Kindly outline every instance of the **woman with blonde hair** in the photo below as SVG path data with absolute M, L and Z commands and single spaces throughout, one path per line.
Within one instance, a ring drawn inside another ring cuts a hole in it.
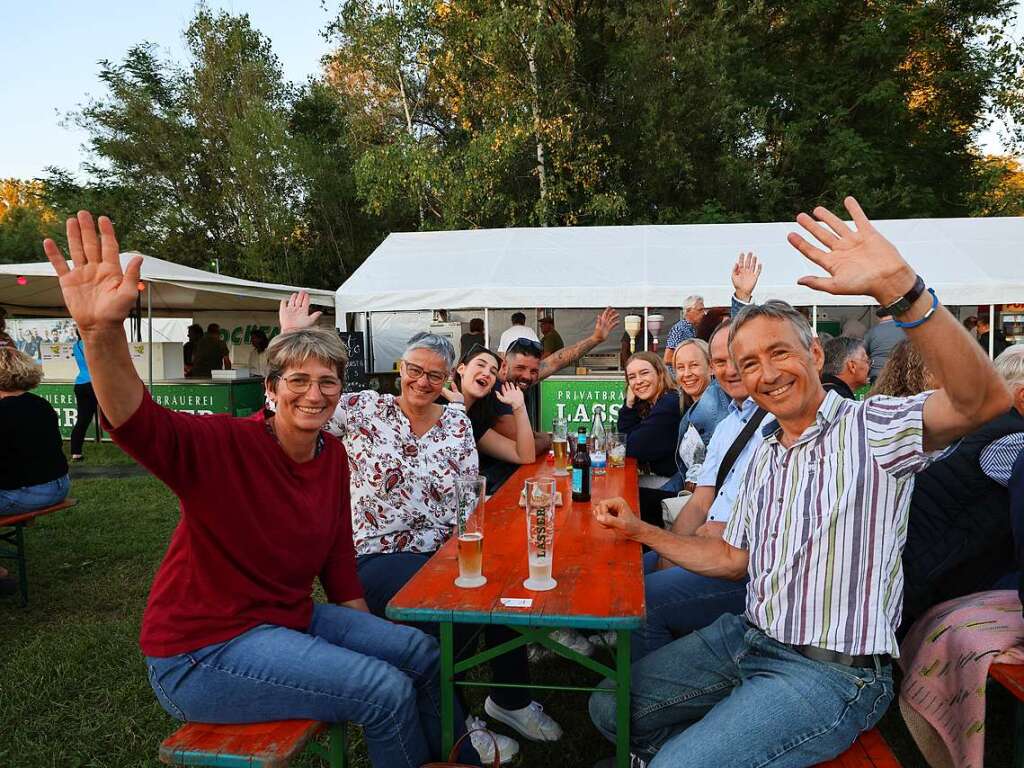
M 894 347 L 886 363 L 867 396 L 884 395 L 898 397 L 907 397 L 935 388 L 936 384 L 933 376 L 928 370 L 915 346 L 908 341 L 902 341 Z
M 667 495 L 660 490 L 677 471 L 675 460 L 676 440 L 681 413 L 679 408 L 680 394 L 664 363 L 657 354 L 647 351 L 634 353 L 626 362 L 625 371 L 626 386 L 625 401 L 618 414 L 618 431 L 626 434 L 626 455 L 636 459 L 640 467 L 641 514 L 644 520 L 658 525 L 661 517 L 660 502 Z

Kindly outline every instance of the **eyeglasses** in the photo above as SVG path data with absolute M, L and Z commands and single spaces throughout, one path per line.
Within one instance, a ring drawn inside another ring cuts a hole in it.
M 296 394 L 304 394 L 309 390 L 313 382 L 311 377 L 299 374 L 280 378 L 285 382 L 289 390 Z M 336 395 L 340 392 L 342 383 L 338 378 L 326 377 L 315 380 L 321 394 L 328 397 Z
M 521 349 L 530 350 L 539 356 L 543 351 L 543 346 L 540 342 L 524 337 L 520 337 L 512 342 L 507 349 L 507 353 L 510 353 L 517 349 Z
M 447 378 L 447 373 L 443 373 L 438 371 L 427 371 L 421 367 L 404 360 L 402 362 L 406 373 L 410 379 L 417 380 L 421 378 L 425 375 L 431 385 L 436 386 L 442 385 Z

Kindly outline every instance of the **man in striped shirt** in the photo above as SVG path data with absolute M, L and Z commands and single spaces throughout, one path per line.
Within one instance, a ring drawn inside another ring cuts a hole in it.
M 835 757 L 881 717 L 893 696 L 890 658 L 899 654 L 895 639 L 902 599 L 901 560 L 914 474 L 928 465 L 938 451 L 1009 408 L 1007 389 L 974 340 L 923 285 L 893 245 L 876 231 L 853 198 L 845 200 L 856 230 L 822 207 L 796 220 L 825 247 L 823 251 L 793 233 L 789 242 L 830 276 L 800 278 L 800 284 L 834 294 L 871 296 L 899 319 L 943 389 L 909 398 L 874 398 L 860 404 L 823 391 L 819 376 L 823 354 L 805 319 L 784 301 L 746 307 L 729 330 L 730 353 L 752 398 L 770 414 L 722 539 L 677 535 L 641 523 L 621 498 L 598 503 L 593 513 L 599 523 L 646 544 L 688 570 L 717 578 L 749 578 L 745 616 L 724 615 L 711 625 L 659 649 L 632 667 L 631 732 L 635 750 L 655 768 L 678 766 L 807 766 Z M 590 704 L 592 720 L 607 737 L 615 737 L 615 697 L 594 694 Z

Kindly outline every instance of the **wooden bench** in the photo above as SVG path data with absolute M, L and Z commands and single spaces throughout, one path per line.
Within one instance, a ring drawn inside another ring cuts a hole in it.
M 162 743 L 159 750 L 159 760 L 165 764 L 181 766 L 205 766 L 213 768 L 284 768 L 295 756 L 306 748 L 326 761 L 331 768 L 347 768 L 346 724 L 327 724 L 310 720 L 286 720 L 265 723 L 220 725 L 214 724 L 188 723 L 184 725 Z M 315 741 L 315 736 L 328 729 L 328 740 L 326 746 Z
M 1024 664 L 991 664 L 988 675 L 1009 691 L 1018 700 L 1015 709 L 1015 724 L 1013 768 L 1024 768 Z
M 0 529 L 10 528 L 10 530 L 0 530 L 0 541 L 14 546 L 10 548 L 0 547 L 0 558 L 14 559 L 17 564 L 22 607 L 26 607 L 28 602 L 28 586 L 26 564 L 26 558 L 23 533 L 25 528 L 33 524 L 36 518 L 75 506 L 78 502 L 72 498 L 68 498 L 60 503 L 47 507 L 16 515 L 0 517 Z
M 899 768 L 900 764 L 877 729 L 873 729 L 862 734 L 848 750 L 831 761 L 819 764 L 818 768 Z

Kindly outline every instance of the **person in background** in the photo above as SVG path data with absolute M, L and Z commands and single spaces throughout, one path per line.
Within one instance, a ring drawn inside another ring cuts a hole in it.
M 820 380 L 826 392 L 833 390 L 846 399 L 854 399 L 856 391 L 867 384 L 869 379 L 870 361 L 863 340 L 841 336 L 823 342 L 824 361 Z
M 978 316 L 972 315 L 964 319 L 963 324 L 966 330 L 974 336 L 977 337 Z
M 841 335 L 845 337 L 863 340 L 868 328 L 858 317 L 851 317 L 842 324 Z
M 669 329 L 665 343 L 664 360 L 666 365 L 671 366 L 676 347 L 684 340 L 696 336 L 696 329 L 706 313 L 703 297 L 696 295 L 691 295 L 684 299 L 682 310 L 683 317 Z
M 989 338 L 992 330 L 987 316 L 982 315 L 978 317 L 977 325 L 978 341 L 987 354 L 988 352 L 990 343 Z M 1008 343 L 1001 329 L 996 328 L 994 332 L 993 351 L 993 357 L 998 357 L 1007 348 Z
M 708 342 L 715 329 L 721 324 L 724 319 L 730 317 L 731 311 L 731 307 L 712 307 L 707 309 L 705 316 L 700 321 L 696 330 L 696 337 L 706 342 Z
M 77 412 L 76 421 L 70 436 L 70 451 L 72 461 L 81 462 L 84 458 L 83 451 L 84 443 L 88 430 L 97 413 L 97 403 L 81 336 L 76 327 L 76 340 L 72 349 L 78 372 L 74 384 L 74 391 Z
M 220 333 L 220 326 L 216 323 L 209 323 L 206 332 L 196 343 L 193 355 L 193 363 L 189 378 L 210 378 L 213 370 L 231 370 L 231 362 L 228 348 Z
M 906 397 L 936 388 L 937 382 L 925 364 L 917 348 L 908 341 L 902 341 L 894 347 L 885 365 L 869 391 L 868 397 L 883 395 L 897 397 Z
M 188 326 L 187 333 L 187 340 L 183 347 L 183 357 L 184 371 L 187 378 L 191 375 L 196 344 L 203 337 L 203 330 L 201 325 L 194 323 Z
M 244 367 L 248 368 L 251 376 L 265 377 L 266 373 L 266 360 L 269 341 L 266 332 L 259 328 L 254 328 L 250 334 L 250 347 L 245 360 L 239 363 L 239 367 Z
M 469 333 L 463 334 L 460 339 L 460 348 L 463 354 L 475 345 L 486 346 L 486 342 L 484 334 L 484 322 L 482 318 L 472 318 L 469 323 Z
M 526 315 L 521 312 L 516 312 L 511 315 L 511 326 L 501 334 L 497 350 L 500 354 L 504 354 L 512 343 L 518 339 L 525 339 L 534 341 L 539 343 L 540 340 L 536 333 L 533 329 L 526 325 Z
M 68 243 L 76 265 L 71 269 L 56 244 L 48 238 L 43 247 L 58 276 L 63 297 L 82 334 L 97 397 L 113 440 L 180 496 L 180 518 L 153 583 L 139 635 L 150 683 L 162 707 L 176 719 L 212 723 L 246 723 L 293 719 L 360 723 L 374 768 L 415 768 L 440 757 L 439 654 L 436 641 L 418 630 L 370 615 L 356 571 L 344 449 L 321 431 L 340 398 L 347 354 L 334 330 L 309 328 L 278 336 L 270 349 L 265 393 L 276 409 L 247 418 L 179 413 L 156 405 L 134 370 L 122 323 L 136 303 L 142 256 L 133 258 L 122 273 L 115 231 L 109 219 L 100 216 L 98 232 L 88 211 L 67 222 Z M 314 603 L 311 589 L 318 578 L 329 603 Z
M 891 315 L 879 316 L 879 323 L 871 328 L 864 337 L 865 347 L 871 362 L 869 377 L 872 382 L 878 377 L 895 346 L 906 339 L 906 335 L 902 328 L 898 327 Z
M 542 360 L 548 357 L 559 350 L 564 348 L 564 342 L 561 336 L 555 328 L 553 317 L 547 316 L 540 319 L 539 324 L 542 336 L 541 340 L 543 347 Z
M 0 345 L 0 433 L 3 437 L 0 441 L 0 526 L 4 516 L 15 515 L 50 506 L 66 498 L 70 485 L 67 463 L 63 451 L 63 440 L 59 430 L 57 413 L 47 401 L 31 392 L 42 380 L 42 367 L 12 345 Z M 0 596 L 17 593 L 18 583 L 4 568 L 0 568 Z
M 617 431 L 626 435 L 626 455 L 637 460 L 641 474 L 639 480 L 642 519 L 653 524 L 659 524 L 661 519 L 661 500 L 674 493 L 659 490 L 676 474 L 676 441 L 680 417 L 680 395 L 661 357 L 650 351 L 633 353 L 627 362 L 625 373 L 626 389 L 623 407 L 619 409 Z
M 6 319 L 7 313 L 6 309 L 0 307 L 0 346 L 15 346 L 15 343 L 11 336 L 6 331 Z

